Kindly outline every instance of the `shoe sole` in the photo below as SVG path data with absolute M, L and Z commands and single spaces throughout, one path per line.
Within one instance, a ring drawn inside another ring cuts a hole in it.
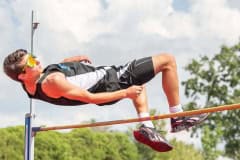
M 156 151 L 161 152 L 167 152 L 173 149 L 173 147 L 171 145 L 161 141 L 162 142 L 153 142 L 148 139 L 143 135 L 138 132 L 140 131 L 135 131 L 133 132 L 134 134 L 135 139 L 141 143 L 142 143 L 149 146 Z
M 206 116 L 201 119 L 201 120 L 194 124 L 190 126 L 186 127 L 178 128 L 180 129 L 173 131 L 175 130 L 171 130 L 171 133 L 175 133 L 185 130 L 190 129 L 190 128 L 200 124 L 204 121 L 206 120 L 209 115 L 210 114 L 206 114 Z

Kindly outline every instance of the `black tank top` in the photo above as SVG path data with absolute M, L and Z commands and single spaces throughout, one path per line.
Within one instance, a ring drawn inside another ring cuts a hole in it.
M 36 85 L 36 90 L 34 95 L 29 94 L 24 86 L 23 87 L 26 92 L 30 98 L 42 100 L 52 104 L 58 105 L 71 106 L 86 104 L 85 102 L 77 101 L 79 100 L 74 100 L 63 97 L 57 98 L 53 98 L 49 97 L 42 91 L 41 84 L 44 79 L 51 73 L 55 72 L 59 72 L 63 73 L 66 77 L 82 74 L 89 72 L 93 72 L 98 69 L 105 69 L 105 66 L 95 67 L 87 65 L 83 63 L 75 62 L 66 62 L 68 63 L 53 64 L 46 67 L 43 72 L 43 76 L 39 79 Z M 116 71 L 119 69 L 114 66 L 110 66 L 106 71 L 106 75 L 100 80 L 92 87 L 87 90 L 92 93 L 104 92 L 108 92 L 115 91 L 120 89 L 119 81 L 118 80 Z M 109 105 L 117 102 L 118 101 L 108 102 L 110 103 L 97 104 L 100 105 Z

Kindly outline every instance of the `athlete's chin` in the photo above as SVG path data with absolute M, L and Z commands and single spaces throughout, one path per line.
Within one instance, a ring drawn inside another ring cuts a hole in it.
M 38 70 L 42 70 L 43 69 L 41 65 L 39 64 L 37 67 Z

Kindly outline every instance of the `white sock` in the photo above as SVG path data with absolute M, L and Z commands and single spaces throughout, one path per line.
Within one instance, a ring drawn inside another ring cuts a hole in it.
M 147 120 L 149 121 L 142 121 L 141 124 L 143 124 L 147 127 L 154 128 L 154 126 L 152 122 L 153 121 Z M 143 112 L 138 114 L 139 118 L 149 117 L 151 115 L 147 112 Z
M 180 104 L 177 105 L 169 108 L 171 114 L 172 113 L 183 112 L 182 105 Z

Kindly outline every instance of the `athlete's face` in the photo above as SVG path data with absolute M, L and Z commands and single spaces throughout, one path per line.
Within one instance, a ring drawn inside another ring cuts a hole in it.
M 28 77 L 28 78 L 30 77 L 34 77 L 42 71 L 42 68 L 39 61 L 35 58 L 37 57 L 35 57 L 30 54 L 26 54 L 23 58 L 21 63 L 23 67 L 22 68 L 22 74 L 20 74 L 20 79 L 24 78 L 23 77 L 23 74 L 25 78 Z
M 25 72 L 26 68 L 29 68 L 27 67 L 32 68 L 33 68 L 38 65 L 36 64 L 38 63 L 35 56 L 31 55 L 32 54 L 27 54 L 24 58 L 23 62 L 24 60 L 25 62 L 25 63 L 22 68 L 22 72 Z

